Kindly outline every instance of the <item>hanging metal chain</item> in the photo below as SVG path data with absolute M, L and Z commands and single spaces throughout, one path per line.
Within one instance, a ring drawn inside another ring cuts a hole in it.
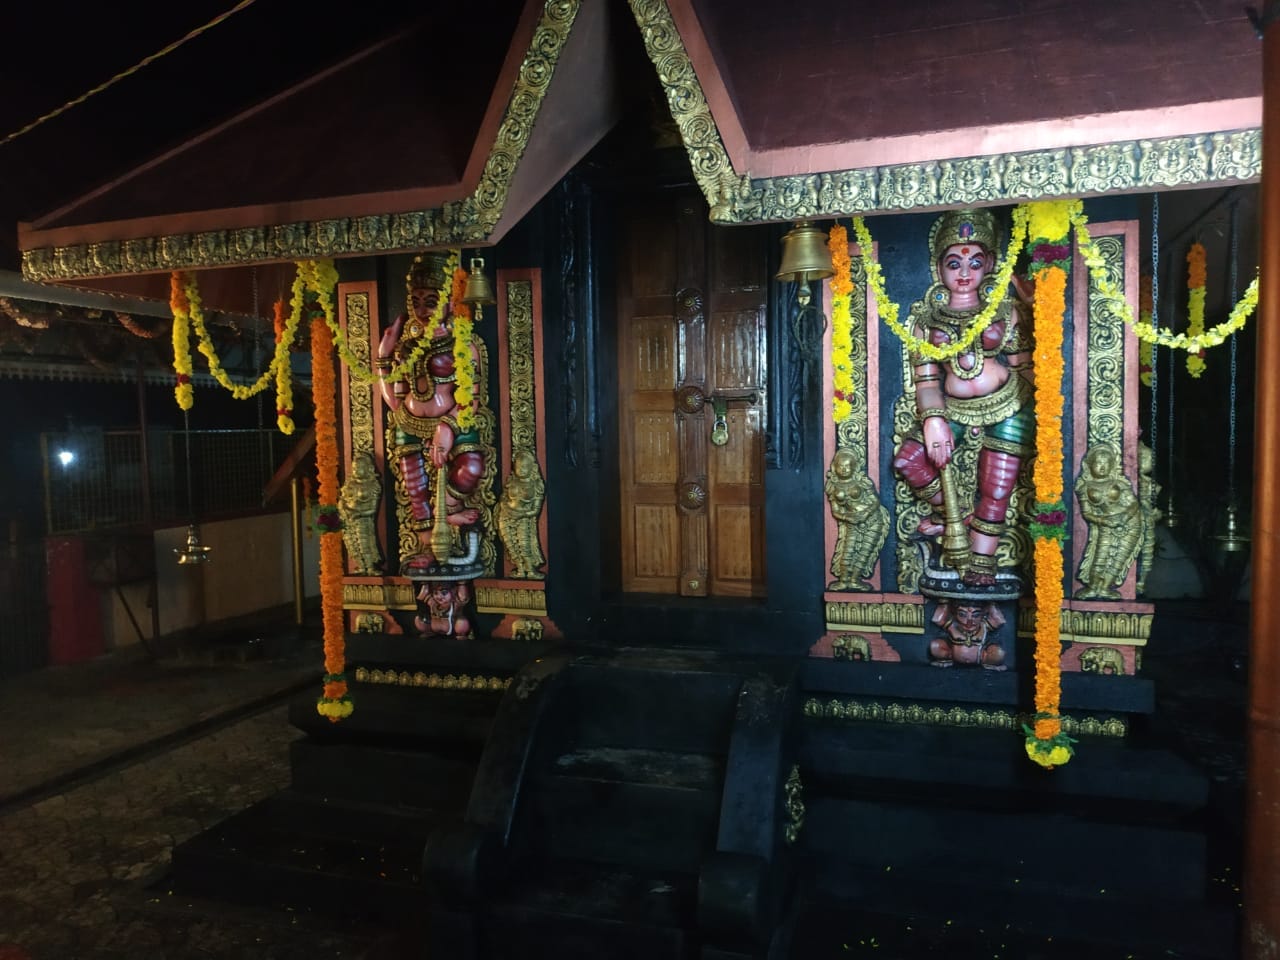
M 1152 451 L 1154 473 L 1159 460 L 1158 437 L 1158 400 L 1159 396 L 1158 357 L 1159 345 L 1154 342 L 1151 346 L 1150 381 L 1149 445 Z M 1151 296 L 1152 322 L 1154 326 L 1158 326 L 1159 285 L 1158 280 L 1159 258 L 1159 203 L 1158 194 L 1153 194 L 1152 201 L 1151 272 Z
M 1167 424 L 1166 447 L 1167 453 L 1166 462 L 1167 468 L 1165 494 L 1169 502 L 1173 501 L 1174 477 L 1175 411 L 1175 374 L 1177 358 L 1175 349 L 1168 349 L 1167 354 L 1168 371 L 1167 396 Z M 1169 319 L 1173 320 L 1174 308 L 1172 300 L 1169 307 Z M 1171 264 L 1171 274 L 1173 269 Z
M 1235 503 L 1236 493 L 1237 417 L 1237 336 L 1234 332 L 1230 337 L 1229 414 L 1228 487 L 1229 503 Z M 1229 303 L 1235 305 L 1238 295 L 1238 227 L 1239 211 L 1237 204 L 1232 207 L 1230 223 L 1230 252 L 1229 277 L 1230 291 Z

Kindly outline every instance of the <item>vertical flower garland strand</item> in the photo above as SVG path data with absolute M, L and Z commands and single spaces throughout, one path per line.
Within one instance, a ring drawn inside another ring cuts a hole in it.
M 1141 383 L 1148 388 L 1152 387 L 1153 353 L 1153 344 L 1141 338 L 1138 343 L 1139 357 L 1139 378 Z M 1139 286 L 1139 300 L 1140 322 L 1145 325 L 1150 325 L 1152 321 L 1152 299 L 1150 278 L 1146 276 L 1141 276 Z
M 172 334 L 174 352 L 175 388 L 175 398 L 180 409 L 187 411 L 193 407 L 194 395 L 191 379 L 193 370 L 190 348 L 190 308 L 186 294 L 186 278 L 182 272 L 174 270 L 171 274 L 171 292 L 170 305 L 174 320 Z
M 1187 252 L 1188 278 L 1188 336 L 1197 338 L 1204 334 L 1206 287 L 1206 250 L 1200 242 L 1194 242 Z M 1206 369 L 1203 346 L 1197 351 L 1188 353 L 1186 363 L 1189 374 L 1194 378 L 1199 378 Z
M 454 270 L 450 304 L 452 312 L 454 340 L 453 347 L 455 366 L 455 401 L 458 405 L 457 422 L 460 430 L 466 431 L 474 421 L 475 373 L 471 347 L 473 330 L 471 309 L 462 299 L 465 289 L 467 275 L 465 270 L 459 267 Z
M 315 411 L 316 451 L 319 505 L 317 523 L 320 529 L 320 572 L 325 676 L 323 694 L 317 701 L 317 711 L 334 723 L 350 715 L 353 709 L 345 673 L 345 628 L 342 605 L 343 549 L 337 499 L 339 494 L 336 395 L 332 337 L 322 317 L 318 316 L 311 320 L 312 384 Z
M 851 296 L 853 289 L 847 230 L 841 225 L 837 224 L 830 229 L 828 243 L 835 272 L 831 280 L 832 302 L 832 341 L 831 356 L 833 389 L 832 412 L 833 421 L 838 425 L 851 416 L 854 385 L 852 357 L 853 341 L 852 335 Z
M 1025 751 L 1031 760 L 1049 769 L 1069 761 L 1073 753 L 1072 740 L 1063 733 L 1060 714 L 1061 674 L 1060 612 L 1064 571 L 1063 545 L 1066 515 L 1063 499 L 1063 438 L 1062 431 L 1064 358 L 1063 353 L 1063 329 L 1065 309 L 1066 266 L 1070 261 L 1070 221 L 1079 201 L 1048 201 L 1029 205 L 1029 235 L 1033 238 L 1031 274 L 1036 278 L 1034 305 L 1034 403 L 1037 455 L 1032 469 L 1037 511 L 1031 529 L 1034 542 L 1035 624 L 1035 726 L 1026 729 Z

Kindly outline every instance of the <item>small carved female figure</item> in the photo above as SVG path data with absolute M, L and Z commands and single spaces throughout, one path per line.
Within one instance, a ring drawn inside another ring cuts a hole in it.
M 838 591 L 866 591 L 872 589 L 867 579 L 874 570 L 888 533 L 890 523 L 889 512 L 879 501 L 873 482 L 860 470 L 853 452 L 845 447 L 835 452 L 826 476 L 825 491 L 837 529 L 837 538 L 830 568 L 834 578 L 827 589 Z
M 545 575 L 538 570 L 545 562 L 538 535 L 537 522 L 545 498 L 545 484 L 540 474 L 536 458 L 530 450 L 520 450 L 513 456 L 513 471 L 505 482 L 497 517 L 499 532 L 513 567 L 513 577 L 520 579 L 543 579 Z
M 352 459 L 351 471 L 342 486 L 337 506 L 343 525 L 343 535 L 353 572 L 357 574 L 370 574 L 378 572 L 381 562 L 381 558 L 375 528 L 375 519 L 380 493 L 380 484 L 372 456 L 366 453 L 357 455 Z
M 1082 599 L 1120 599 L 1119 588 L 1138 555 L 1142 537 L 1142 521 L 1138 499 L 1123 473 L 1119 452 L 1110 445 L 1100 444 L 1089 448 L 1083 458 L 1082 469 L 1074 487 L 1081 513 L 1088 525 L 1088 537 L 1078 576 L 1083 585 L 1075 596 Z

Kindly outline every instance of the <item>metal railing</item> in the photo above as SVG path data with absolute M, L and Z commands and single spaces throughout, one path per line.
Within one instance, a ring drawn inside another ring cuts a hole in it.
M 273 430 L 147 430 L 80 430 L 41 434 L 46 534 L 55 535 L 141 525 L 157 526 L 260 510 L 264 488 L 285 450 L 286 441 Z

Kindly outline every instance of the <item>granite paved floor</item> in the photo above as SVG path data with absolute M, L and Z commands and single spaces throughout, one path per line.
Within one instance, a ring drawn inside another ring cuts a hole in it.
M 297 958 L 362 957 L 376 937 L 376 931 L 339 929 L 322 918 L 273 909 L 245 909 L 177 896 L 165 888 L 166 870 L 175 845 L 288 784 L 288 743 L 300 734 L 286 721 L 287 697 L 318 675 L 318 652 L 302 647 L 279 659 L 223 663 L 105 658 L 90 664 L 41 672 L 4 684 L 0 695 L 0 960 L 169 960 L 173 958 Z

